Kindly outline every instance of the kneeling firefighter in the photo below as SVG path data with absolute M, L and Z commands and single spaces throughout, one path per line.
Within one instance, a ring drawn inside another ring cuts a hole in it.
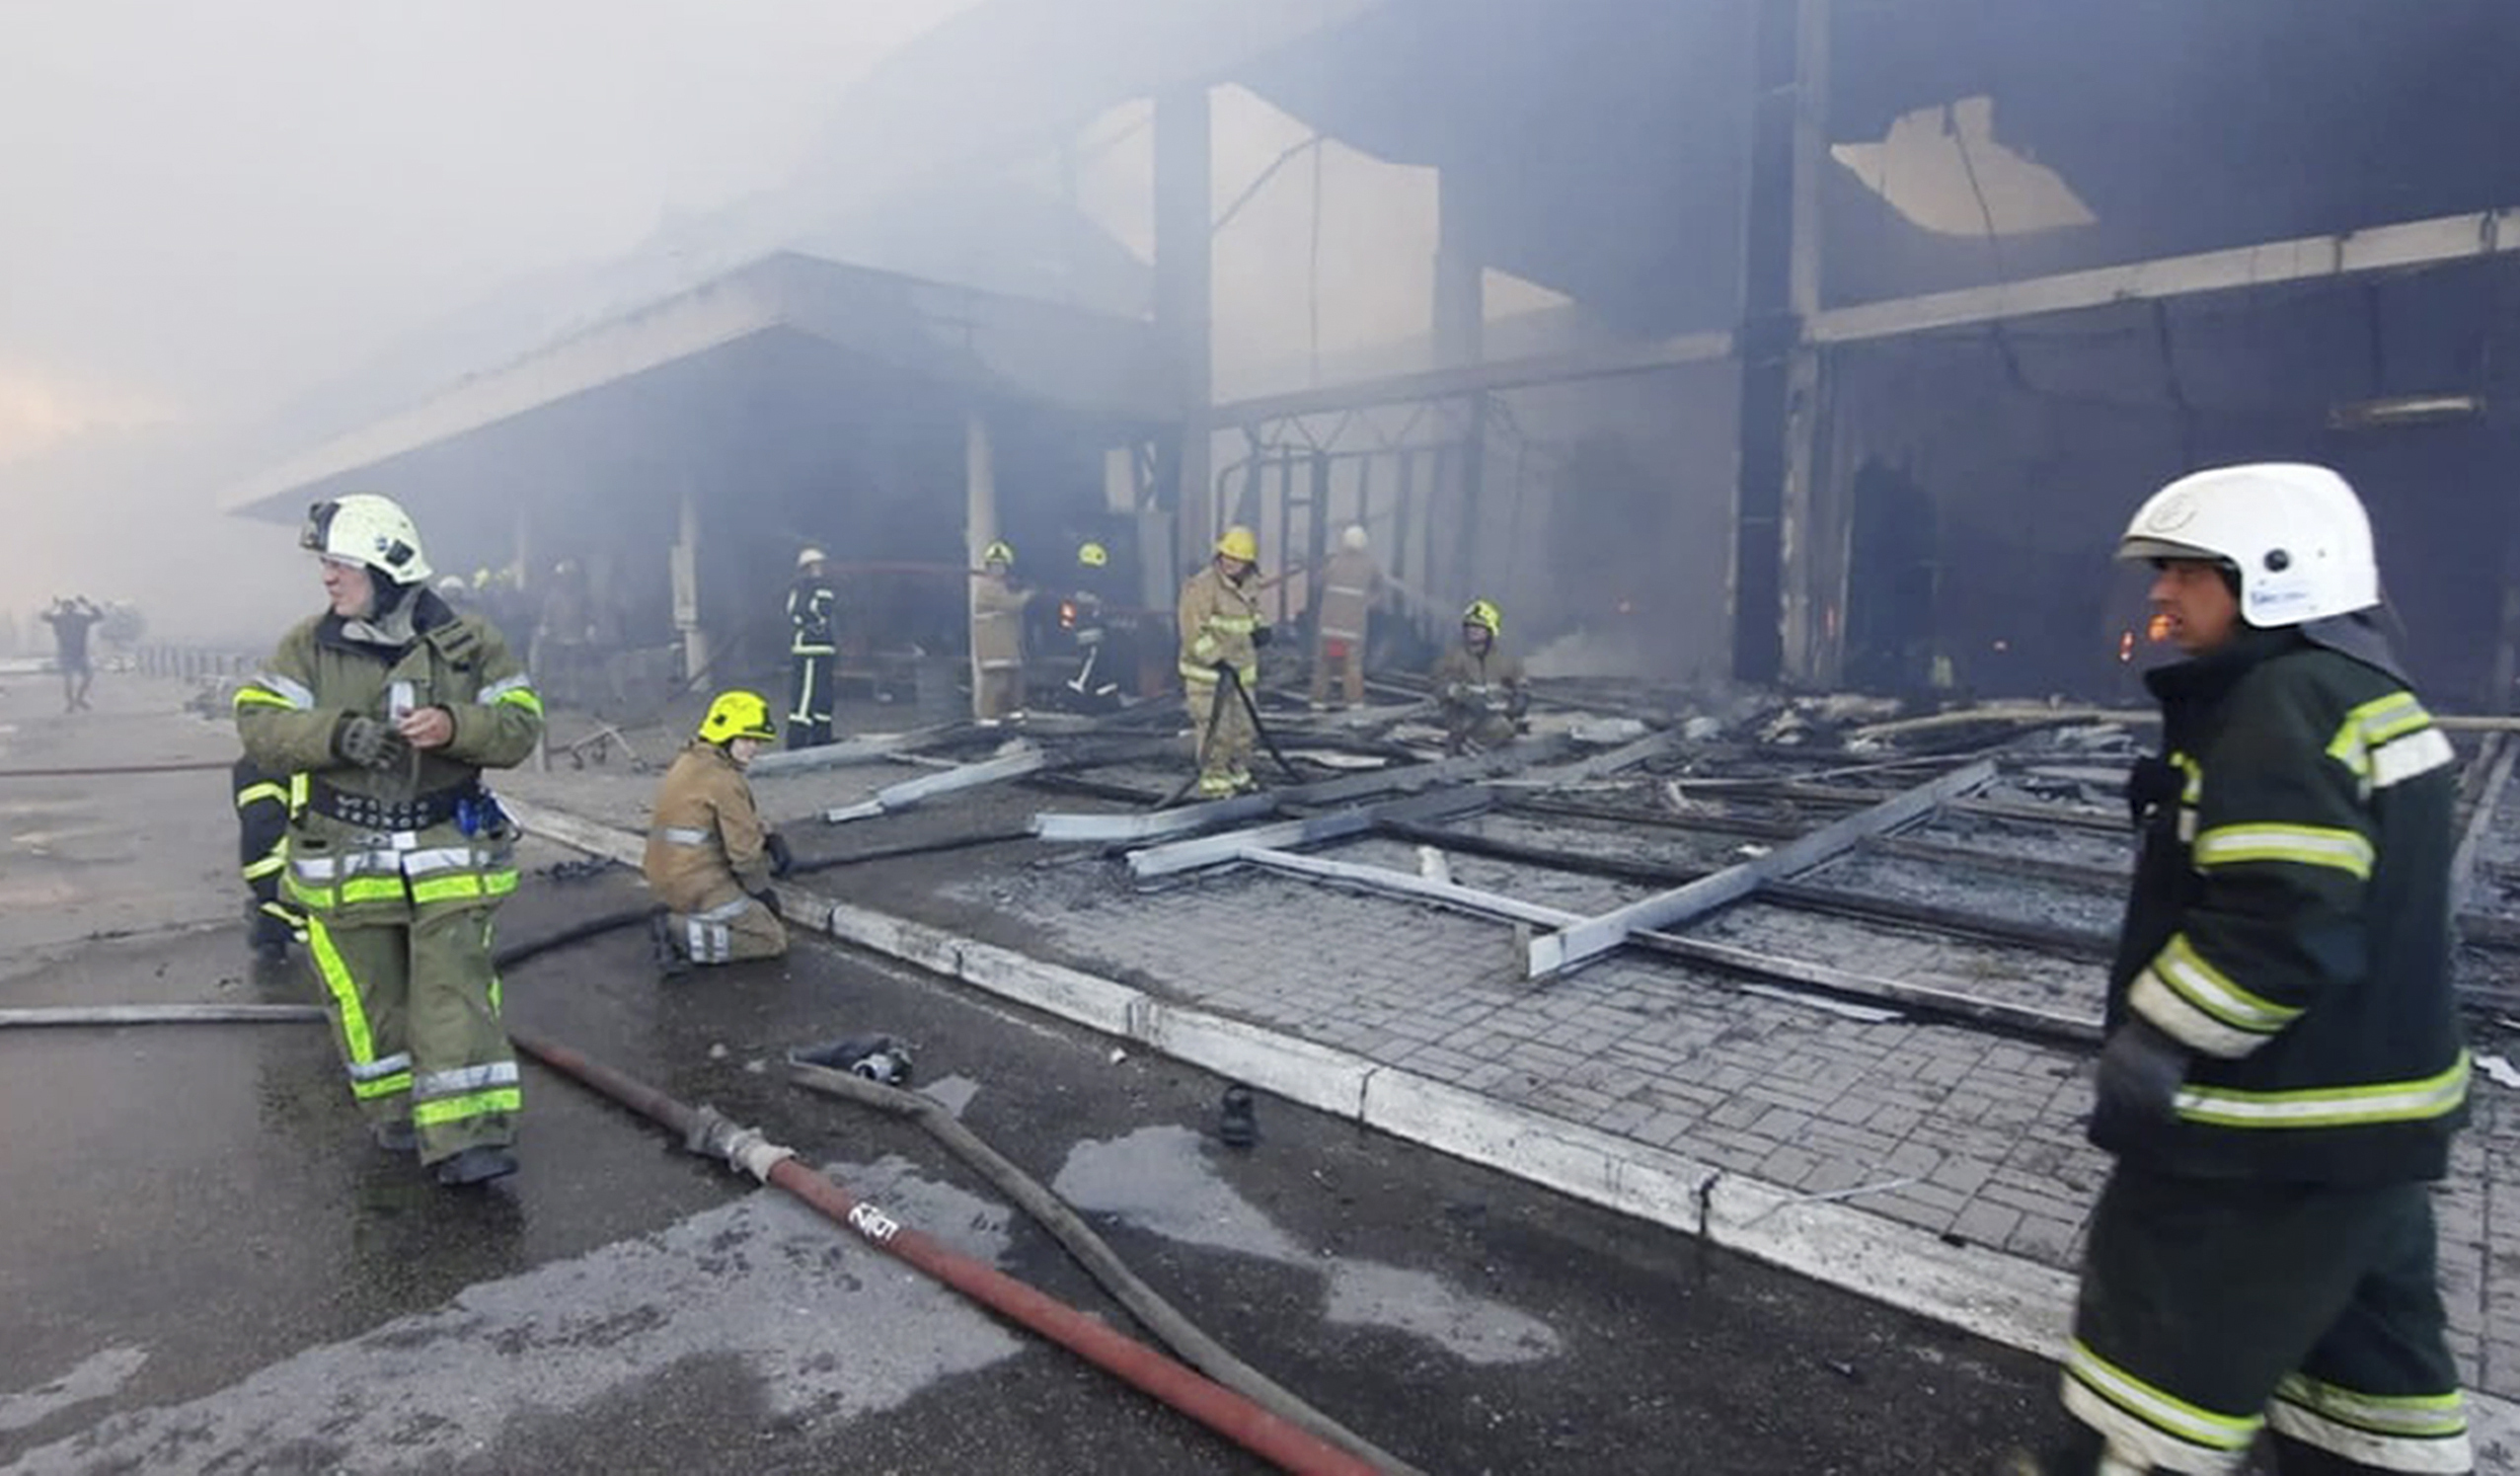
M 1524 666 L 1518 658 L 1500 649 L 1501 611 L 1492 601 L 1475 599 L 1462 614 L 1460 643 L 1444 654 L 1430 676 L 1447 735 L 1447 753 L 1496 747 L 1515 738 L 1530 706 Z
M 480 781 L 483 769 L 512 767 L 532 751 L 543 730 L 542 703 L 501 634 L 477 615 L 454 612 L 427 584 L 430 571 L 413 520 L 387 497 L 356 493 L 314 505 L 299 541 L 319 556 L 330 610 L 297 624 L 280 642 L 267 666 L 240 686 L 234 704 L 247 757 L 267 772 L 305 776 L 305 803 L 289 823 L 284 893 L 305 917 L 308 950 L 326 986 L 352 1092 L 381 1147 L 418 1152 L 443 1184 L 470 1184 L 511 1173 L 520 1080 L 501 1022 L 491 936 L 496 908 L 516 884 L 513 828 Z
M 789 947 L 771 878 L 786 875 L 793 862 L 786 840 L 763 824 L 744 772 L 760 748 L 776 738 L 765 699 L 751 691 L 729 690 L 715 698 L 693 739 L 672 764 L 659 787 L 643 864 L 645 878 L 663 909 L 650 922 L 657 967 L 669 975 L 686 971 L 691 964 L 718 964 L 783 956 Z

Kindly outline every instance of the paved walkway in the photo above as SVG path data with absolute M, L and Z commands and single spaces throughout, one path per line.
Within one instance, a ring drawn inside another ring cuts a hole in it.
M 1280 877 L 1237 871 L 1142 894 L 1107 864 L 1022 865 L 1044 850 L 1029 844 L 942 865 L 832 874 L 820 894 L 840 900 L 834 932 L 1361 1120 L 1745 1249 L 2026 1347 L 2059 1336 L 2084 1224 L 2107 1162 L 2081 1138 L 2091 1093 L 2083 1054 L 1918 1020 L 1857 1020 L 1821 1003 L 1747 992 L 1737 980 L 1623 954 L 1543 987 L 1523 982 L 1509 926 Z M 2475 1121 L 2436 1199 L 2453 1342 L 2475 1389 L 2520 1399 L 2520 1117 L 2481 1072 Z M 1866 958 L 1831 957 L 1856 943 L 1841 925 L 1785 915 L 1736 917 L 1772 953 L 1801 929 L 1801 956 L 1878 973 L 1954 975 L 2004 953 L 1921 936 L 1886 944 L 1866 929 Z M 1456 879 L 1581 910 L 1612 905 L 1641 889 L 1559 877 L 1544 895 L 1527 870 L 1455 856 Z M 575 775 L 521 779 L 519 790 L 610 826 L 638 828 L 645 795 Z M 765 806 L 800 817 L 902 776 L 879 768 L 765 785 Z M 2051 1004 L 2096 1012 L 2099 971 L 2036 981 Z M 1331 853 L 1351 861 L 1414 869 L 1409 847 L 1367 840 Z M 2512 1416 L 2509 1405 L 2481 1409 L 2480 1436 L 2495 1436 Z M 624 838 L 576 828 L 574 838 L 628 856 Z M 995 820 L 1039 805 L 1001 794 Z M 2520 802 L 2505 796 L 2502 832 L 2520 831 Z M 964 796 L 962 813 L 994 802 Z

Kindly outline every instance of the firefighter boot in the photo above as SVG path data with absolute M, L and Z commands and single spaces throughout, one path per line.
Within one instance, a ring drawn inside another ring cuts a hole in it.
M 436 1164 L 433 1171 L 438 1184 L 453 1187 L 476 1185 L 514 1173 L 519 1165 L 515 1155 L 508 1147 L 494 1145 L 477 1145 L 462 1150 Z

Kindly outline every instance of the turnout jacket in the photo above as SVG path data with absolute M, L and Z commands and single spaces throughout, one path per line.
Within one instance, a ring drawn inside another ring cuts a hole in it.
M 1253 634 L 1262 623 L 1256 593 L 1227 580 L 1212 561 L 1182 587 L 1177 612 L 1180 641 L 1179 672 L 1192 692 L 1213 688 L 1220 678 L 1214 666 L 1221 661 L 1233 666 L 1246 690 L 1256 689 L 1260 667 Z
M 1430 676 L 1432 691 L 1448 717 L 1475 722 L 1491 714 L 1503 714 L 1513 693 L 1522 687 L 1526 679 L 1522 660 L 1506 651 L 1500 641 L 1492 641 L 1485 655 L 1475 653 L 1458 641 L 1441 655 Z
M 2469 1064 L 2452 999 L 2449 873 L 2455 754 L 2367 622 L 2349 617 L 2304 630 L 2248 630 L 2230 647 L 2147 675 L 2164 711 L 2164 753 L 2139 765 L 2130 788 L 2141 847 L 2107 1000 L 2110 1027 L 2138 1013 L 2192 1051 L 2174 1125 L 2154 1131 L 2095 1119 L 2092 1137 L 2100 1146 L 2168 1173 L 2363 1185 L 2438 1179 L 2446 1171 L 2448 1140 L 2465 1119 Z
M 326 813 L 327 794 L 388 807 L 449 803 L 459 796 L 478 796 L 482 769 L 512 767 L 532 752 L 543 729 L 542 702 L 500 634 L 480 616 L 453 611 L 430 589 L 413 591 L 412 638 L 398 649 L 349 638 L 339 615 L 307 618 L 284 636 L 267 666 L 240 686 L 233 705 L 247 756 L 265 771 L 304 776 L 310 796 L 290 821 L 286 889 L 292 900 L 315 910 L 345 912 L 344 922 L 432 902 L 492 900 L 513 890 L 512 831 L 486 804 L 472 813 L 472 828 L 450 815 L 408 829 L 354 822 Z M 334 753 L 335 734 L 351 715 L 386 720 L 397 684 L 408 683 L 411 708 L 438 706 L 452 715 L 453 737 L 439 749 L 418 750 L 411 766 L 380 772 L 349 763 Z
M 723 745 L 695 738 L 678 755 L 658 788 L 642 868 L 650 890 L 668 910 L 685 913 L 702 911 L 767 888 L 771 879 L 764 827 L 746 777 Z
M 785 606 L 792 625 L 791 656 L 827 656 L 836 654 L 834 626 L 835 591 L 819 579 L 800 579 L 790 585 Z
M 1342 549 L 1330 556 L 1317 584 L 1317 624 L 1319 638 L 1360 645 L 1366 640 L 1371 605 L 1382 580 L 1371 551 Z
M 1015 586 L 1007 576 L 982 573 L 973 579 L 971 600 L 971 647 L 976 663 L 981 670 L 1000 670 L 1020 667 L 1023 662 L 1023 618 L 1031 596 Z

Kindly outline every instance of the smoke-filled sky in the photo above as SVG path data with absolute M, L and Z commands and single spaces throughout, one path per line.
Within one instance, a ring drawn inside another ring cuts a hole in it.
M 89 426 L 160 419 L 196 424 L 267 407 L 391 339 L 528 271 L 624 253 L 671 211 L 696 211 L 780 183 L 796 168 L 839 93 L 882 54 L 971 0 L 229 0 L 215 5 L 140 0 L 0 0 L 0 462 Z

